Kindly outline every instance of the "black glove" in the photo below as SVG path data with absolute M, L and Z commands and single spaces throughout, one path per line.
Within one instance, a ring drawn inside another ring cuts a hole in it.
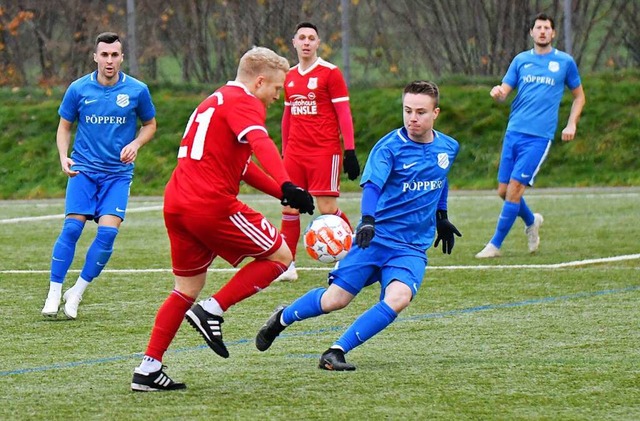
M 365 215 L 362 219 L 361 223 L 357 226 L 356 231 L 356 235 L 355 242 L 360 248 L 365 249 L 369 246 L 371 241 L 375 235 L 375 219 L 373 216 Z
M 298 210 L 302 213 L 306 213 L 313 215 L 314 206 L 312 197 L 309 192 L 297 186 L 290 182 L 286 182 L 282 184 L 281 188 L 283 195 L 280 203 L 284 206 L 289 206 Z
M 448 219 L 447 211 L 443 210 L 436 210 L 437 235 L 434 246 L 437 248 L 440 241 L 442 241 L 442 253 L 451 254 L 455 241 L 454 234 L 461 238 L 462 234 L 458 230 Z
M 357 157 L 354 150 L 345 150 L 344 152 L 343 165 L 344 171 L 348 176 L 348 180 L 355 180 L 360 174 L 360 166 L 358 162 Z

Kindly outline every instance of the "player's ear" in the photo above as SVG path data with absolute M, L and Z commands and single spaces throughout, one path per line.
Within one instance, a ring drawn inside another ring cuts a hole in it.
M 93 53 L 93 59 L 96 64 L 98 62 L 97 58 L 97 54 L 95 53 Z

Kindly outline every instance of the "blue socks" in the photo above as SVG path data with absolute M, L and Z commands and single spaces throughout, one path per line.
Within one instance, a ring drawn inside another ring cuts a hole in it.
M 107 263 L 113 251 L 113 244 L 118 233 L 118 229 L 114 227 L 104 226 L 98 226 L 96 237 L 87 252 L 85 263 L 80 275 L 85 281 L 90 282 L 99 275 Z
M 520 203 L 516 203 L 505 201 L 503 204 L 503 208 L 498 220 L 496 230 L 493 237 L 490 242 L 491 243 L 498 248 L 500 248 L 503 242 L 513 225 L 520 211 Z
M 65 218 L 62 230 L 54 246 L 52 252 L 50 282 L 63 283 L 67 273 L 72 263 L 74 257 L 77 242 L 80 237 L 84 227 L 84 222 L 71 218 Z
M 360 316 L 344 333 L 333 345 L 341 348 L 346 353 L 369 339 L 381 331 L 394 321 L 398 314 L 387 304 L 383 301 L 380 301 Z M 317 288 L 312 290 L 296 300 L 283 311 L 281 320 L 284 324 L 289 325 L 296 321 L 299 321 L 324 314 L 321 307 L 320 302 L 322 296 L 327 288 Z
M 525 201 L 524 197 L 522 197 L 520 203 L 520 207 L 519 211 L 518 216 L 522 218 L 526 226 L 529 226 L 533 224 L 535 218 L 533 213 L 528 206 Z
M 322 310 L 320 302 L 322 296 L 327 289 L 321 287 L 309 291 L 284 309 L 281 320 L 287 325 L 289 325 L 294 322 L 325 314 Z
M 346 353 L 365 342 L 372 337 L 381 331 L 394 321 L 398 314 L 384 301 L 380 301 L 360 316 L 343 334 L 335 343 L 332 347 L 340 347 Z

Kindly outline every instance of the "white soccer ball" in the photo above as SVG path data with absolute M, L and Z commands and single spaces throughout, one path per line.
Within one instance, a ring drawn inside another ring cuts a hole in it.
M 352 245 L 352 231 L 348 224 L 341 218 L 335 215 L 321 215 L 310 222 L 304 232 L 303 238 L 306 251 L 313 259 L 325 263 L 334 263 L 345 257 Z

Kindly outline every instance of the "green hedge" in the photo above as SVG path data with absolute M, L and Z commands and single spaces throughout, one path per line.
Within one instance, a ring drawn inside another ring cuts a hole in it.
M 536 181 L 538 187 L 609 186 L 640 185 L 640 121 L 640 72 L 636 70 L 584 76 L 583 80 L 587 101 L 579 126 L 576 140 L 567 144 L 559 141 L 559 132 L 564 127 L 571 103 L 571 94 L 566 92 L 561 109 L 560 124 L 554 145 Z M 0 89 L 0 128 L 0 147 L 2 151 L 0 199 L 63 197 L 67 179 L 60 171 L 55 141 L 58 118 L 57 111 L 64 89 L 52 90 Z M 452 188 L 463 189 L 494 188 L 501 141 L 509 111 L 509 104 L 495 104 L 488 95 L 491 84 L 499 81 L 457 79 L 439 81 L 441 93 L 441 112 L 436 124 L 436 128 L 458 139 L 462 149 L 450 178 Z M 133 195 L 160 195 L 176 161 L 177 148 L 187 120 L 194 107 L 216 87 L 162 85 L 150 87 L 157 109 L 158 130 L 153 141 L 140 151 L 132 191 Z M 351 99 L 359 159 L 363 165 L 372 145 L 387 132 L 402 125 L 401 88 L 351 90 Z M 269 108 L 268 126 L 272 136 L 279 145 L 281 102 Z M 357 183 L 343 180 L 343 191 L 357 190 Z

